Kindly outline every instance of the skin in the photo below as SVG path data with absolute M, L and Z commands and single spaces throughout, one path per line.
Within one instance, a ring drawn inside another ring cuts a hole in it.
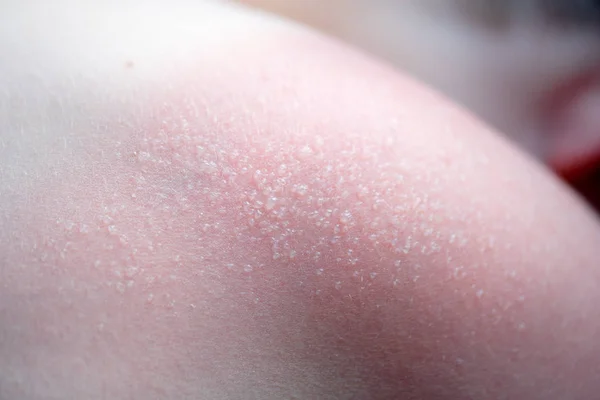
M 520 147 L 563 174 L 580 175 L 588 170 L 590 161 L 597 163 L 600 156 L 600 31 L 588 17 L 599 10 L 593 7 L 578 18 L 573 13 L 579 9 L 577 3 L 559 0 L 401 0 L 332 0 L 324 7 L 321 0 L 240 0 L 245 3 L 281 14 L 315 27 L 382 58 L 440 91 L 504 134 Z M 544 11 L 543 3 L 558 3 L 562 11 L 552 17 Z
M 515 399 L 591 399 L 600 390 L 600 272 L 597 267 L 600 225 L 577 197 L 531 160 L 455 106 L 399 73 L 312 33 L 248 11 L 214 3 L 86 5 L 64 2 L 17 2 L 0 17 L 1 80 L 0 115 L 0 399 Z

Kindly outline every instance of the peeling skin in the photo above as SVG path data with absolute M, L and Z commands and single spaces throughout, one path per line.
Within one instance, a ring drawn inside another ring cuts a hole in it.
M 0 48 L 9 62 L 1 64 L 0 141 L 0 399 L 108 398 L 231 399 L 472 398 L 591 399 L 600 388 L 598 241 L 600 229 L 594 216 L 560 183 L 463 112 L 404 77 L 309 32 L 239 9 L 211 3 L 156 6 L 130 4 L 117 10 L 106 4 L 74 7 L 67 2 L 29 4 L 21 1 L 0 18 Z

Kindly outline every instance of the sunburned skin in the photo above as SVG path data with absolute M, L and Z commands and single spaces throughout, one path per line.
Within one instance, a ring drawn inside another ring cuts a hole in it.
M 326 39 L 280 21 L 221 4 L 124 5 L 20 2 L 0 17 L 0 48 L 7 62 L 1 64 L 0 129 L 0 399 L 575 399 L 590 400 L 600 390 L 599 227 L 597 220 L 576 196 L 532 161 L 456 107 L 402 75 Z
M 387 60 L 397 67 L 446 94 L 507 136 L 520 147 L 569 178 L 579 177 L 599 163 L 600 157 L 600 40 L 600 3 L 593 0 L 574 1 L 568 0 L 340 0 L 328 1 L 325 8 L 320 0 L 239 0 L 244 3 L 284 15 L 314 26 Z

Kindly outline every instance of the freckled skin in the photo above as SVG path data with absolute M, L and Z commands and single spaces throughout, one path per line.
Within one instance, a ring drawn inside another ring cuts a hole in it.
M 55 8 L 16 6 L 0 25 L 0 46 L 12 61 L 2 67 L 0 201 L 0 399 L 130 398 L 201 399 L 457 399 L 462 398 L 591 399 L 599 389 L 598 248 L 600 232 L 597 222 L 573 195 L 534 164 L 440 98 L 387 69 L 309 33 L 239 10 L 209 4 L 167 7 L 128 6 L 113 13 L 108 5 L 76 8 L 62 2 Z M 34 21 L 41 28 L 26 38 L 22 34 Z

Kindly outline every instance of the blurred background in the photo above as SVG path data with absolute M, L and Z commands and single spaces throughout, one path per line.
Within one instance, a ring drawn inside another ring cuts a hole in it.
M 445 94 L 495 128 L 520 148 L 545 163 L 580 192 L 600 211 L 600 2 L 592 0 L 291 0 L 237 0 L 247 5 L 294 20 L 342 40 L 390 63 Z

